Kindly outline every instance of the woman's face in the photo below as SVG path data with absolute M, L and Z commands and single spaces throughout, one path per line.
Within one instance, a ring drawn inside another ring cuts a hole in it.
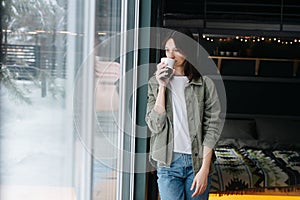
M 186 58 L 180 50 L 176 48 L 174 40 L 172 38 L 168 40 L 167 41 L 165 45 L 165 49 L 166 57 L 174 59 L 175 61 L 174 67 L 178 66 L 183 67 L 183 65 L 185 61 Z

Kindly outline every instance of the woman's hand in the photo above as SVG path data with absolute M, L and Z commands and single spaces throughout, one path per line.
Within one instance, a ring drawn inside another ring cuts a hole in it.
M 173 69 L 172 75 L 168 76 L 168 72 L 167 63 L 164 63 L 162 62 L 157 65 L 156 78 L 160 86 L 162 86 L 166 87 L 169 82 L 170 79 L 174 73 L 175 70 Z M 169 78 L 165 78 L 168 77 L 169 77 Z
M 201 168 L 199 172 L 198 172 L 194 178 L 191 188 L 192 191 L 195 187 L 195 190 L 193 194 L 192 193 L 192 198 L 205 192 L 205 191 L 207 187 L 208 182 L 208 178 L 209 170 L 207 170 L 203 168 Z

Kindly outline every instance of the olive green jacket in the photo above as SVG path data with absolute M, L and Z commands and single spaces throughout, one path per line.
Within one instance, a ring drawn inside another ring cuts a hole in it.
M 215 86 L 213 82 L 210 78 L 204 76 L 199 79 L 187 82 L 185 90 L 185 96 L 188 118 L 188 124 L 192 149 L 191 148 L 194 173 L 197 173 L 200 169 L 202 165 L 203 153 L 203 146 L 214 148 L 220 136 L 220 113 L 221 109 L 219 100 Z M 173 127 L 172 100 L 171 90 L 167 86 L 166 95 L 166 110 L 163 114 L 159 114 L 153 110 L 158 93 L 158 89 L 159 85 L 154 75 L 148 82 L 148 97 L 147 110 L 145 120 L 151 132 L 150 147 L 150 162 L 155 166 L 159 165 L 162 166 L 170 167 L 172 161 L 173 147 Z M 214 170 L 212 161 L 211 163 L 210 173 Z

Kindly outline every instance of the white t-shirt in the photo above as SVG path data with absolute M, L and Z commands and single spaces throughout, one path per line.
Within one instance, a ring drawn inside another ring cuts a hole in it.
M 174 152 L 189 154 L 191 154 L 191 146 L 189 130 L 188 123 L 187 112 L 185 98 L 185 87 L 188 82 L 188 78 L 185 76 L 173 76 L 173 77 L 170 81 L 171 90 L 172 94 L 172 102 L 173 116 L 174 138 Z

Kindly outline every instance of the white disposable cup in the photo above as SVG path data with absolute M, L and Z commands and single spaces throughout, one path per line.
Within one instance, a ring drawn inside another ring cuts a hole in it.
M 175 60 L 170 58 L 164 57 L 162 59 L 161 57 L 161 62 L 168 64 L 167 65 L 167 67 L 171 68 L 172 69 L 173 69 L 175 61 Z
M 173 72 L 173 68 L 174 66 L 175 60 L 170 58 L 164 57 L 162 59 L 161 57 L 161 62 L 167 64 L 168 71 L 167 72 L 168 74 L 164 77 L 161 79 L 167 79 L 171 77 L 169 76 L 171 76 Z

